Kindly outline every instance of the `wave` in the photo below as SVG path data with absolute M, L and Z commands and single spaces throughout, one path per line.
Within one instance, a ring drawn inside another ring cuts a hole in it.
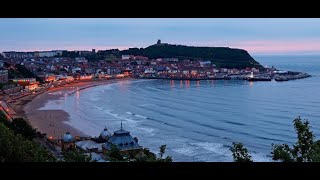
M 139 117 L 145 119 L 149 119 L 149 118 L 141 115 L 133 114 L 134 116 Z
M 140 122 L 142 121 L 139 121 L 132 119 L 120 116 L 119 114 L 113 113 L 110 111 L 106 111 L 107 114 L 111 115 L 111 116 L 116 118 L 119 119 L 124 120 L 131 123 L 135 124 Z
M 92 106 L 95 108 L 101 111 L 104 109 L 98 106 Z
M 229 147 L 219 143 L 203 142 L 199 142 L 197 143 L 190 143 L 193 145 L 200 147 L 200 148 L 218 155 L 221 156 L 223 156 L 224 159 L 230 159 L 231 162 L 232 160 L 232 154 L 229 148 Z M 265 154 L 258 152 L 249 152 L 249 153 L 252 157 L 253 161 L 258 162 L 268 162 L 272 160 L 265 155 Z M 208 161 L 212 161 L 212 159 L 208 159 Z M 197 153 L 196 151 L 195 155 L 195 157 Z
M 156 106 L 156 104 L 142 104 L 137 106 L 141 107 L 152 106 Z
M 131 112 L 127 112 L 125 113 L 136 117 L 137 117 L 145 119 L 150 119 L 150 118 L 137 114 Z
M 155 131 L 155 129 L 153 128 L 139 127 L 138 128 L 138 129 L 144 131 L 151 134 L 148 134 L 152 136 L 153 136 Z
M 197 148 L 190 146 L 184 146 L 186 147 L 176 148 L 175 148 L 171 150 L 175 152 L 178 153 L 191 157 L 195 156 L 197 152 Z

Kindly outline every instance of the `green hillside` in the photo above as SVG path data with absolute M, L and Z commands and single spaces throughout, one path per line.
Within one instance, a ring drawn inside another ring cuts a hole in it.
M 135 55 L 139 55 L 146 56 L 153 59 L 156 58 L 179 58 L 179 60 L 187 59 L 194 60 L 209 60 L 213 63 L 219 67 L 232 68 L 241 68 L 252 67 L 263 68 L 258 62 L 253 59 L 247 51 L 240 49 L 236 49 L 225 47 L 197 47 L 180 45 L 160 44 L 156 44 L 145 48 L 130 48 L 129 50 L 125 50 L 121 52 L 122 54 Z

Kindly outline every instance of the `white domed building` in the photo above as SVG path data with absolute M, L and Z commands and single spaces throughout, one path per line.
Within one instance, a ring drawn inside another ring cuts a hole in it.
M 70 132 L 66 132 L 63 136 L 61 142 L 62 140 L 62 150 L 67 150 L 74 149 L 75 147 L 75 140 L 73 136 L 72 136 Z
M 106 143 L 102 145 L 103 152 L 106 153 L 111 149 L 112 145 L 114 145 L 119 149 L 122 154 L 127 154 L 130 152 L 139 152 L 142 148 L 138 143 L 138 139 L 131 136 L 129 131 L 124 130 L 122 127 L 122 122 L 121 125 L 121 129 L 114 132 L 114 134 L 110 137 Z
M 102 141 L 103 140 L 108 141 L 111 136 L 111 134 L 106 127 L 100 134 L 99 137 Z

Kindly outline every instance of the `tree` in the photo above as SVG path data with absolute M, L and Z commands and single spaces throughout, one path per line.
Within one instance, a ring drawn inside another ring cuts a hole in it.
M 151 152 L 148 148 L 144 148 L 138 153 L 133 157 L 133 161 L 138 162 L 171 162 L 173 161 L 171 156 L 168 156 L 164 158 L 163 157 L 164 154 L 166 149 L 166 145 L 162 145 L 161 147 L 160 145 L 159 157 L 156 156 L 156 154 Z
M 320 141 L 314 141 L 315 137 L 312 131 L 310 131 L 310 128 L 308 120 L 302 121 L 300 117 L 300 116 L 293 121 L 295 130 L 296 131 L 298 140 L 297 141 L 293 146 L 293 148 L 290 148 L 288 144 L 276 145 L 272 144 L 273 151 L 271 153 L 273 156 L 273 160 L 278 160 L 284 162 L 311 162 L 320 161 Z
M 10 70 L 9 73 L 9 78 L 36 78 L 36 80 L 40 82 L 41 83 L 43 83 L 43 80 L 37 76 L 23 65 L 17 64 L 15 66 L 16 70 Z M 12 77 L 13 76 L 15 77 Z
M 157 160 L 157 158 L 155 154 L 151 152 L 148 148 L 143 148 L 142 150 L 133 157 L 133 161 L 138 162 L 156 162 Z
M 7 118 L 6 116 L 1 110 L 0 115 L 0 122 L 1 122 L 8 128 L 12 130 L 13 130 L 14 134 L 20 134 L 24 137 L 30 140 L 31 140 L 36 137 L 37 137 L 39 133 L 37 133 L 36 129 L 33 128 L 27 121 L 22 118 L 15 118 L 11 123 Z
M 252 162 L 252 161 L 251 157 L 252 158 L 249 154 L 247 149 L 242 145 L 244 144 L 238 143 L 233 142 L 233 147 L 230 148 L 231 151 L 233 156 L 234 162 Z
M 166 147 L 166 145 L 162 145 L 161 147 L 160 145 L 160 153 L 159 151 L 160 158 L 162 158 L 164 153 L 165 153 Z
M 56 161 L 55 157 L 44 148 L 38 144 L 25 138 L 19 134 L 16 134 L 2 123 L 0 123 L 0 162 L 54 162 Z
M 295 130 L 297 134 L 297 141 L 292 148 L 286 144 L 272 144 L 272 159 L 277 161 L 286 162 L 320 162 L 320 140 L 315 141 L 315 137 L 310 129 L 308 120 L 302 121 L 299 115 L 293 122 Z M 247 149 L 243 147 L 242 143 L 233 143 L 233 147 L 229 149 L 233 152 L 234 161 L 241 162 L 247 160 L 251 161 L 251 157 L 248 153 Z
M 13 119 L 12 123 L 11 123 L 9 128 L 13 130 L 15 133 L 19 133 L 20 134 L 26 138 L 30 140 L 31 140 L 36 137 L 37 137 L 37 133 L 35 129 L 33 129 L 33 128 L 27 121 L 22 118 L 17 118 Z
M 84 154 L 83 152 L 76 149 L 72 150 L 67 150 L 62 152 L 63 158 L 62 162 L 92 162 L 92 161 L 91 157 Z
M 172 157 L 170 156 L 168 156 L 164 158 L 163 157 L 164 154 L 166 149 L 166 145 L 162 145 L 161 147 L 160 145 L 159 156 L 160 156 L 157 160 L 157 162 L 172 162 Z
M 112 144 L 111 145 L 110 149 L 107 154 L 107 155 L 110 159 L 110 161 L 124 161 L 124 159 L 122 155 L 120 154 L 120 150 L 116 145 Z

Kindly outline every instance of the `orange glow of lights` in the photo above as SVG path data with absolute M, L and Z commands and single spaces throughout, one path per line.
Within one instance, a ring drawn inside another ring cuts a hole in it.
M 185 84 L 187 88 L 190 87 L 190 80 L 186 80 L 185 83 Z
M 174 87 L 174 80 L 170 80 L 170 86 L 173 87 Z

